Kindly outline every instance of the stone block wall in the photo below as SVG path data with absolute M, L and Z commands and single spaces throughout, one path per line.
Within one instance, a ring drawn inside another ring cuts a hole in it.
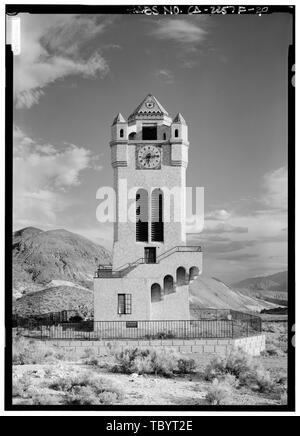
M 137 347 L 142 348 L 154 348 L 162 350 L 171 350 L 175 352 L 186 353 L 214 354 L 222 356 L 226 356 L 233 348 L 241 348 L 249 354 L 253 356 L 259 356 L 261 352 L 265 350 L 265 335 L 258 335 L 250 337 L 234 339 L 207 339 L 181 340 L 177 339 L 155 340 L 138 340 L 90 341 L 61 340 L 57 341 L 51 341 L 52 344 L 74 351 L 82 352 L 87 348 L 94 348 L 97 353 L 104 356 L 109 354 L 113 350 L 117 350 L 121 351 L 127 348 Z

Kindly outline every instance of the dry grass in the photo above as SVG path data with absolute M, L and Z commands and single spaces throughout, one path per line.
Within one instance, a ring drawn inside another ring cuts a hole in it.
M 20 336 L 15 338 L 13 342 L 12 359 L 14 365 L 37 364 L 54 364 L 58 361 L 74 361 L 79 360 L 80 356 L 79 352 L 68 351 L 57 346 L 51 345 L 41 342 L 34 340 L 29 340 Z
M 227 359 L 211 358 L 202 354 L 184 355 L 160 352 L 143 348 L 127 350 L 124 354 L 112 349 L 109 357 L 99 356 L 93 348 L 87 348 L 81 352 L 74 353 L 49 344 L 18 337 L 14 344 L 14 374 L 13 401 L 17 404 L 47 405 L 58 404 L 84 405 L 111 404 L 155 404 L 178 405 L 199 404 L 204 405 L 214 404 L 245 405 L 268 404 L 280 405 L 287 403 L 287 393 L 286 354 L 278 356 L 269 353 L 262 357 L 252 358 L 241 352 L 233 352 Z M 280 343 L 286 343 L 281 338 L 285 331 L 277 325 L 267 327 L 272 331 L 267 332 L 268 341 L 276 340 Z M 118 372 L 112 374 L 111 369 L 114 365 Z
M 123 397 L 122 389 L 116 385 L 113 381 L 107 379 L 92 371 L 74 372 L 63 374 L 62 367 L 59 370 L 46 368 L 46 370 L 40 370 L 40 374 L 33 370 L 28 370 L 20 377 L 14 377 L 13 388 L 13 396 L 14 402 L 25 404 L 40 405 L 90 405 L 113 404 L 119 403 Z

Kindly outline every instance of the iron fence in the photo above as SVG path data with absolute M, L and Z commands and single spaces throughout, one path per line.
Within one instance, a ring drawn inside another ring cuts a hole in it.
M 47 317 L 40 320 L 38 318 L 32 319 L 22 319 L 21 323 L 17 322 L 15 326 L 17 331 L 21 330 L 23 334 L 41 339 L 92 340 L 137 339 L 205 339 L 209 338 L 214 339 L 223 339 L 250 336 L 260 334 L 262 329 L 262 325 L 260 317 L 235 311 L 227 310 L 203 309 L 201 318 L 190 320 L 177 320 L 151 321 L 147 320 L 115 321 L 97 321 L 91 320 L 76 322 L 72 322 L 72 317 L 61 319 L 58 317 Z

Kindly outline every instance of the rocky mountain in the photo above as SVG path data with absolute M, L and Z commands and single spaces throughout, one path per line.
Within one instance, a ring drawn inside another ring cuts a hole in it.
M 262 290 L 267 291 L 287 292 L 288 288 L 288 282 L 287 271 L 283 271 L 272 275 L 249 278 L 233 284 L 230 286 L 235 289 L 246 289 L 255 291 Z
M 110 252 L 106 249 L 81 236 L 63 229 L 44 231 L 32 227 L 28 227 L 13 233 L 13 283 L 15 296 L 19 296 L 23 293 L 43 289 L 47 283 L 53 280 L 65 280 L 82 285 L 88 288 L 92 288 L 92 280 L 94 272 L 99 264 L 104 263 L 110 263 L 111 259 Z

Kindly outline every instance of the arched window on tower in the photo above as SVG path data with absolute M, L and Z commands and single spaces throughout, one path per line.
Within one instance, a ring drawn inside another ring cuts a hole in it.
M 148 192 L 144 189 L 139 189 L 136 194 L 136 241 L 143 242 L 148 242 Z
M 163 140 L 166 140 L 166 133 L 163 133 Z
M 120 129 L 120 137 L 123 138 L 124 136 L 124 129 Z
M 164 233 L 163 210 L 163 193 L 161 189 L 156 189 L 152 192 L 151 199 L 151 241 L 158 242 L 164 242 Z
M 175 138 L 178 138 L 179 134 L 178 128 L 177 130 L 176 128 L 174 134 Z

